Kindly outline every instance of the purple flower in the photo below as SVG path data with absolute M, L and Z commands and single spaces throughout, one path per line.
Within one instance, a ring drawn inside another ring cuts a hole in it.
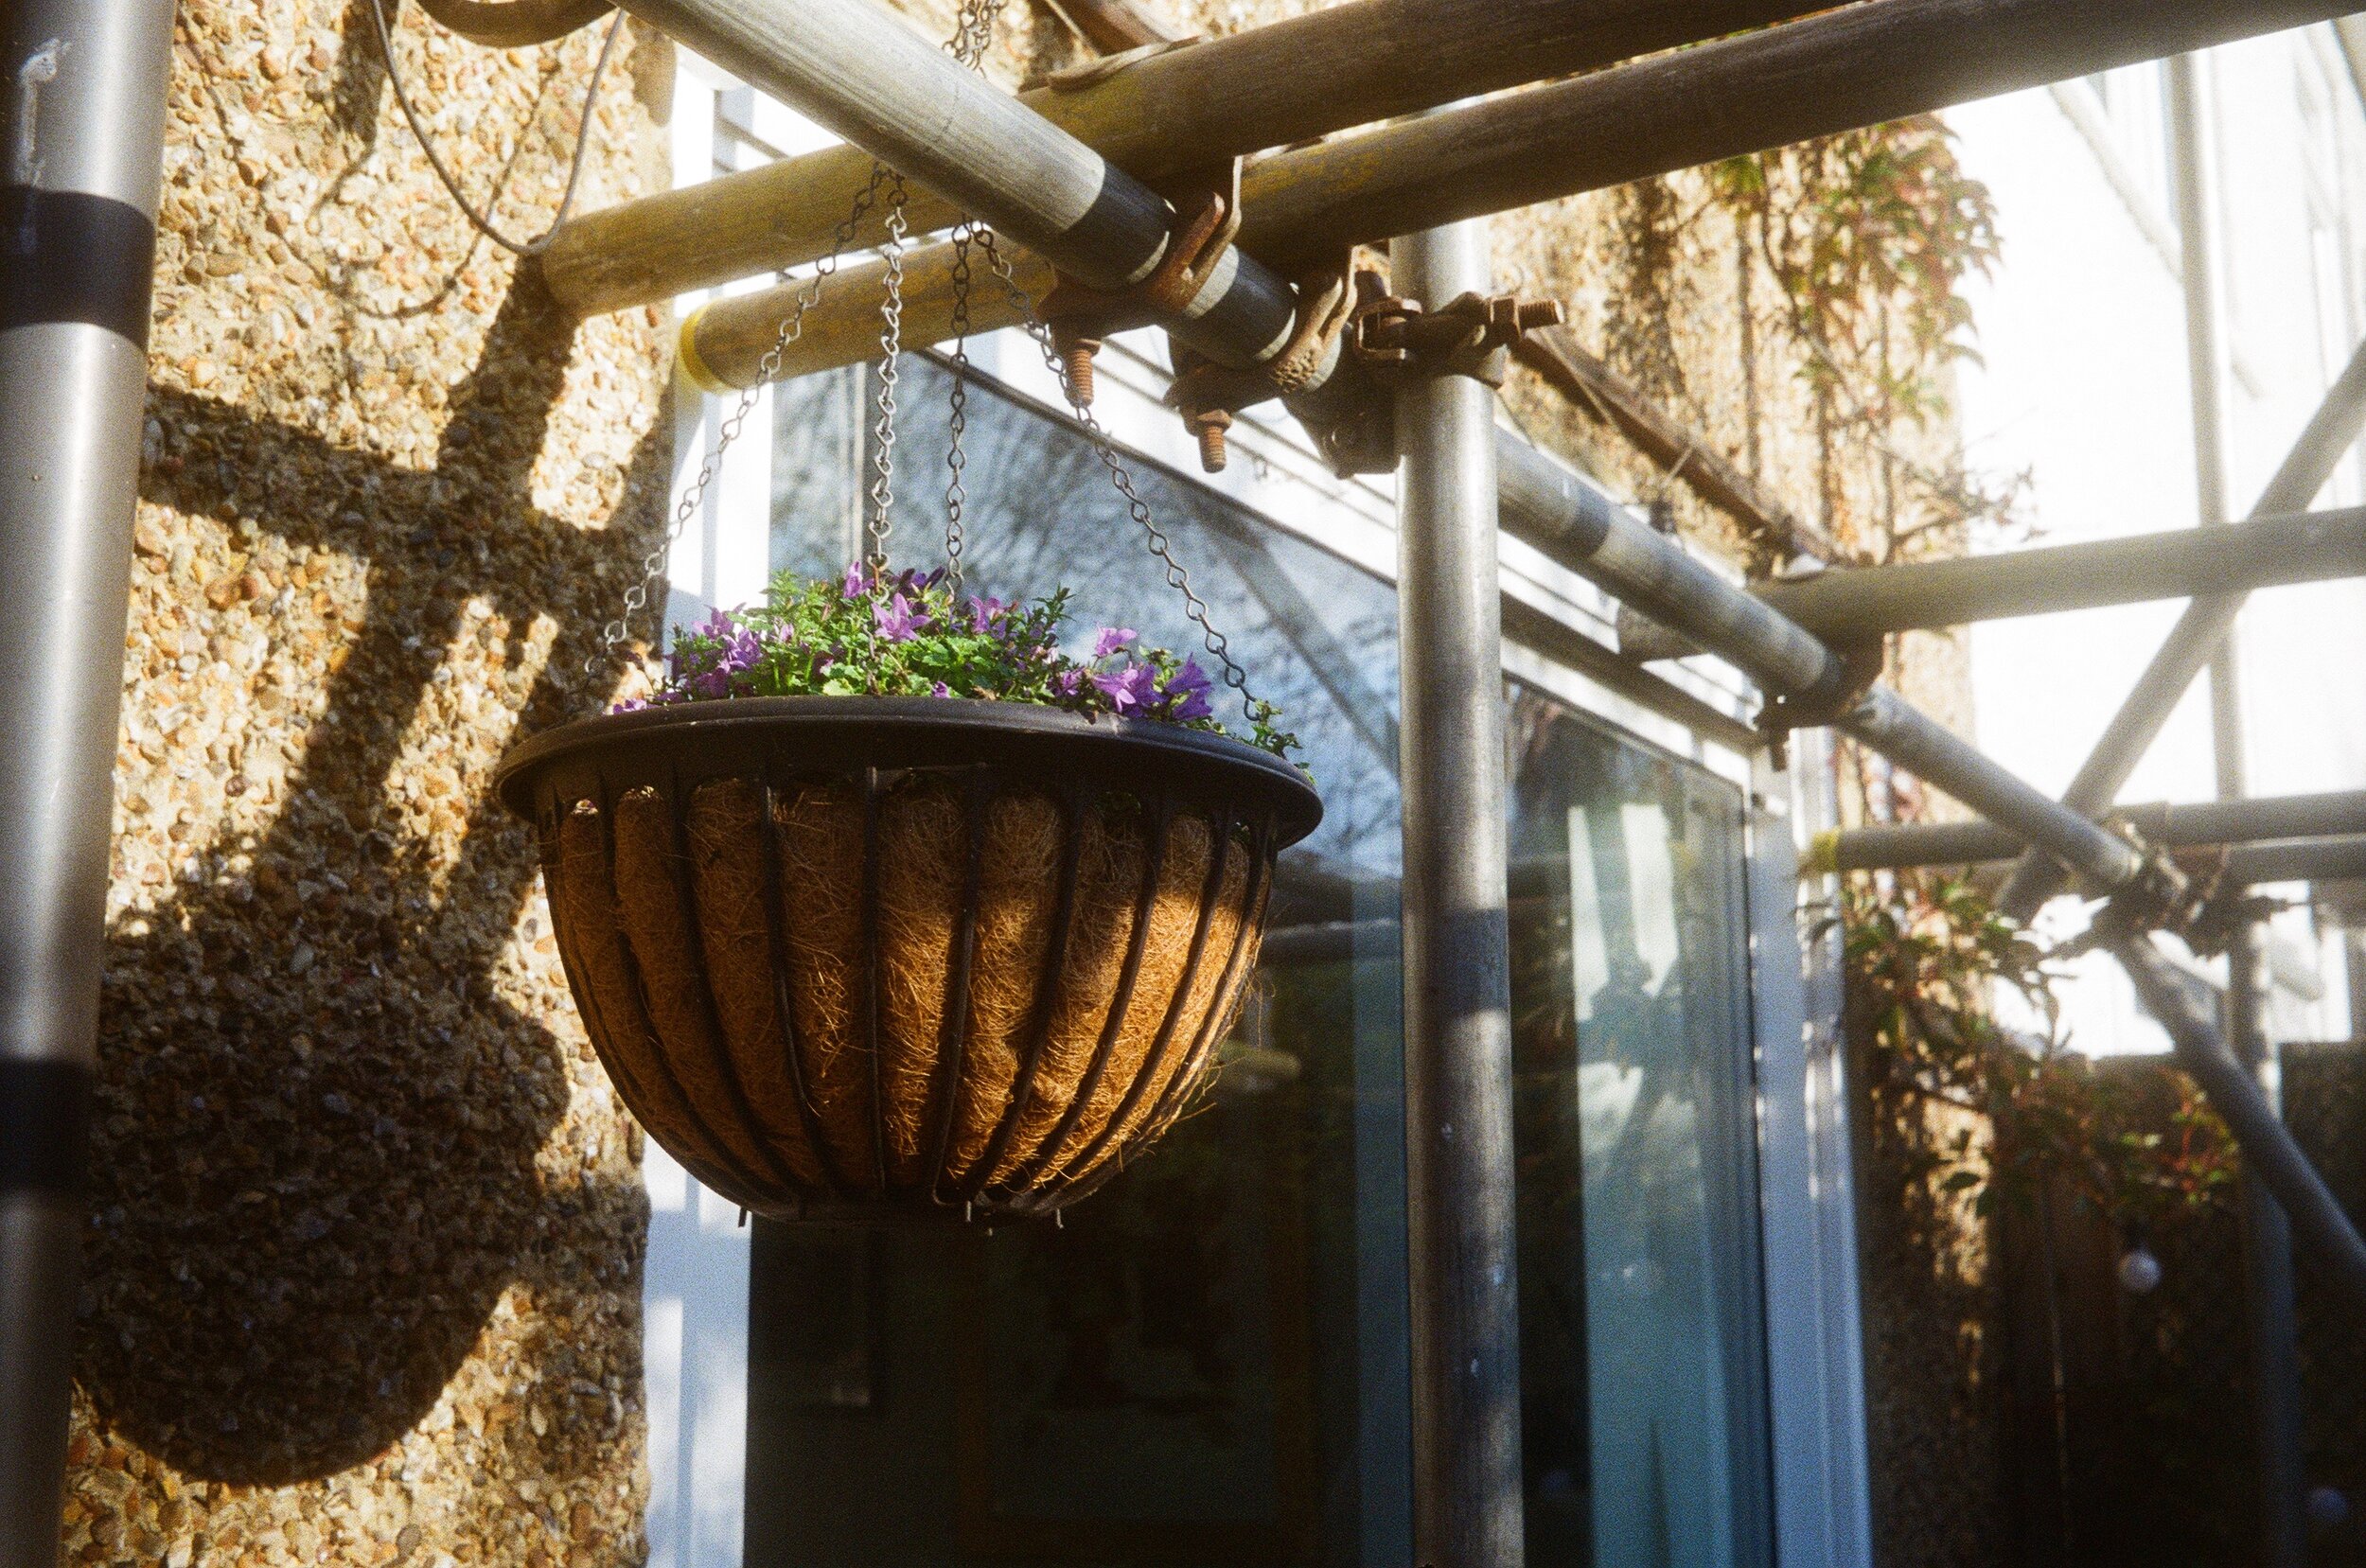
M 843 597 L 849 600 L 860 598 L 867 592 L 870 586 L 869 575 L 863 564 L 859 562 L 849 566 L 843 578 L 842 589 Z
M 1167 717 L 1178 721 L 1186 721 L 1207 717 L 1213 712 L 1208 695 L 1210 689 L 1209 678 L 1193 659 L 1187 659 L 1181 668 L 1165 685 L 1159 694 L 1160 703 L 1167 708 Z
M 1060 671 L 1051 678 L 1051 685 L 1055 694 L 1063 700 L 1073 700 L 1078 695 L 1084 682 L 1085 673 L 1081 668 L 1071 667 Z
M 886 643 L 898 643 L 909 641 L 931 625 L 931 619 L 925 608 L 907 599 L 902 592 L 892 593 L 885 603 L 874 605 L 874 628 Z
M 612 705 L 609 711 L 611 714 L 618 714 L 643 711 L 649 707 L 648 700 L 642 698 L 625 698 Z
M 1107 698 L 1113 711 L 1121 715 L 1139 714 L 1147 710 L 1157 697 L 1157 673 L 1150 665 L 1138 663 L 1128 665 L 1111 674 L 1096 674 L 1090 678 L 1094 686 Z
M 715 698 L 728 697 L 731 694 L 731 678 L 733 672 L 727 668 L 717 667 L 694 678 L 690 685 L 700 694 Z
M 1135 640 L 1137 634 L 1133 629 L 1104 626 L 1097 633 L 1093 657 L 1097 659 L 1106 657 L 1117 652 Z
M 982 595 L 969 602 L 971 630 L 983 633 L 1011 608 L 1009 603 L 990 595 Z
M 712 610 L 708 620 L 693 629 L 692 635 L 718 640 L 731 637 L 737 627 L 733 612 L 716 608 Z
M 940 698 L 949 697 L 952 694 L 945 682 L 939 680 L 934 683 L 931 690 L 931 696 Z

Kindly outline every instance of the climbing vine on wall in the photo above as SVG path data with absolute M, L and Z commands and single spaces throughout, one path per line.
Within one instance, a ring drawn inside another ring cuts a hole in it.
M 2061 1049 L 2058 1017 L 2048 985 L 2059 970 L 2041 946 L 1960 879 L 1912 875 L 1844 888 L 1836 915 L 1844 946 L 1845 1024 L 1879 1123 L 1928 1125 L 1918 1111 L 1935 1101 L 1968 1112 L 1946 1136 L 1920 1141 L 1912 1174 L 1972 1197 L 1984 1214 L 2001 1203 L 2027 1201 L 2047 1181 L 2060 1182 L 2127 1230 L 2143 1231 L 2187 1210 L 2220 1202 L 2234 1175 L 2233 1145 L 2223 1125 L 2184 1074 L 2163 1065 L 2158 1088 L 2171 1106 L 2165 1127 L 2148 1110 L 2142 1082 L 2098 1075 Z M 2039 1026 L 2034 1037 L 2014 1037 L 1994 1018 L 1991 1004 L 2000 987 L 2024 1000 Z
M 1809 388 L 1815 424 L 1822 507 L 1828 527 L 1842 521 L 1840 456 L 1859 444 L 1877 457 L 1876 529 L 1853 541 L 1878 560 L 1951 543 L 1974 518 L 2007 518 L 2024 482 L 1984 480 L 1953 462 L 1933 463 L 1900 449 L 1900 434 L 1934 426 L 1949 414 L 1950 368 L 1975 354 L 1969 339 L 1970 312 L 1960 287 L 1968 276 L 1991 271 L 2000 254 L 1994 202 L 1986 185 L 1963 171 L 1947 129 L 1934 116 L 1919 116 L 1715 164 L 1707 171 L 1709 203 L 1728 210 L 1746 246 L 1774 281 L 1798 375 Z

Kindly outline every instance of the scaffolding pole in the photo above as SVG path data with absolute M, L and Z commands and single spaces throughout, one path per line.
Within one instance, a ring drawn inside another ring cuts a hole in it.
M 2325 20 L 2350 0 L 2268 0 L 2237 7 L 2221 0 L 1877 0 L 1563 81 L 1508 93 L 1254 161 L 1243 173 L 1243 248 L 1286 270 L 1334 257 L 1346 247 L 1529 204 L 2218 43 Z M 794 288 L 783 286 L 712 302 L 684 324 L 684 344 L 718 385 L 746 385 L 789 308 Z M 785 378 L 830 368 L 865 357 L 883 279 L 876 265 L 839 272 L 780 365 Z M 935 245 L 906 258 L 906 274 L 917 292 L 949 302 L 952 248 Z M 1016 324 L 1019 312 L 998 291 L 981 291 L 970 312 L 976 333 Z M 932 343 L 951 335 L 943 308 L 907 315 L 907 339 Z M 653 17 L 681 2 L 648 0 Z
M 1509 432 L 1497 432 L 1504 528 L 1628 604 L 1729 661 L 1772 694 L 1835 704 L 1832 724 L 1995 821 L 2004 823 L 2062 859 L 2098 887 L 2114 889 L 2141 872 L 2143 855 L 2126 840 L 2061 805 L 2004 769 L 1887 688 L 1878 685 L 1852 699 L 1848 664 L 1834 651 L 1619 507 L 1564 466 Z
M 1119 291 L 1148 280 L 1181 238 L 1179 220 L 1163 197 L 920 37 L 899 17 L 869 0 L 627 0 L 627 9 L 738 76 L 785 100 L 1093 289 Z M 1192 296 L 1164 322 L 1178 337 L 1222 363 L 1261 364 L 1286 347 L 1297 308 L 1289 283 L 1244 252 L 1229 248 L 1191 283 Z M 907 341 L 937 341 L 906 326 Z
M 1497 569 L 1497 490 L 1492 391 L 1468 374 L 1418 376 L 1397 394 L 1403 825 L 1403 942 L 1411 1362 L 1414 1562 L 1442 1568 L 1520 1568 L 1524 1555 L 1509 971 L 1505 722 Z M 1402 239 L 1390 247 L 1395 288 L 1432 308 L 1491 285 L 1484 223 L 1471 222 Z
M 94 1075 L 125 613 L 142 432 L 150 292 L 173 16 L 172 0 L 19 0 L 0 9 L 0 643 L 12 675 L 0 693 L 0 883 L 9 893 L 0 904 L 0 1568 L 51 1568 L 57 1560 L 86 1160 L 85 1135 Z
M 2227 1123 L 2243 1151 L 2246 1161 L 2282 1203 L 2296 1232 L 2353 1299 L 2366 1299 L 2366 1245 L 2332 1193 L 2298 1147 L 2248 1068 L 2235 1056 L 2194 994 L 2197 987 L 2145 937 L 2115 939 L 2110 949 L 2127 970 L 2145 1007 L 2167 1031 L 2180 1060 Z
M 2061 860 L 2103 895 L 2128 888 L 2145 871 L 2145 858 L 2129 842 L 2033 788 L 1878 684 L 1858 698 L 1835 700 L 1847 689 L 1846 662 L 1826 645 L 1616 506 L 1561 464 L 1507 431 L 1497 432 L 1504 527 L 1630 605 L 1737 665 L 1772 694 L 1832 701 L 1831 725 Z M 2270 1114 L 2263 1119 L 2240 1107 L 2227 1114 L 2249 1160 L 2279 1183 L 2294 1166 L 2323 1189 L 2287 1130 Z M 2336 1262 L 2344 1284 L 2354 1277 L 2339 1261 L 2352 1252 L 2366 1257 L 2366 1245 L 2337 1207 L 2313 1212 L 2309 1240 Z M 2226 1049 L 2214 1023 L 2187 1019 L 2178 1026 L 2219 1052 Z M 2251 1099 L 2258 1100 L 2257 1084 L 2243 1078 Z M 2366 1274 L 2354 1279 L 2366 1293 Z
M 2182 613 L 2109 725 L 2062 798 L 2065 804 L 2090 816 L 2106 812 L 2173 712 L 2180 697 L 2203 668 L 2239 612 L 2245 597 L 2240 591 L 2194 600 Z M 2366 344 L 2360 344 L 2251 509 L 2253 519 L 2304 510 L 2324 485 L 2366 422 Z M 2062 885 L 2058 873 L 2042 859 L 2030 855 L 2018 866 L 1998 900 L 2001 910 L 2024 922 Z
M 2190 528 L 1976 556 L 1822 571 L 1810 576 L 1751 585 L 1750 591 L 1821 639 L 1839 643 L 1861 643 L 1906 630 L 1946 628 L 1980 622 L 2165 599 L 2201 597 L 2285 585 L 2366 575 L 2366 506 L 2268 517 L 2220 528 Z M 1641 661 L 1684 657 L 1699 650 L 1647 620 L 1619 626 L 1621 651 Z
M 2290 839 L 2329 839 L 2366 835 L 2366 791 L 2340 791 L 2307 795 L 2189 803 L 2150 803 L 2114 808 L 2107 820 L 2131 829 L 2148 842 L 2171 846 L 2246 845 Z M 1987 821 L 1869 826 L 1822 835 L 1812 847 L 1803 874 L 1965 865 L 2015 858 L 2024 851 L 2027 842 L 2008 830 Z M 2292 879 L 2270 876 L 2253 880 Z
M 1077 68 L 1020 95 L 1020 101 L 1136 177 L 1152 183 L 1242 156 L 1489 93 L 1732 33 L 1813 9 L 1810 0 L 1683 0 L 1641 7 L 1629 0 L 1361 0 L 1217 38 Z M 555 298 L 585 315 L 664 300 L 683 291 L 813 262 L 828 253 L 869 173 L 873 155 L 856 145 L 815 151 L 592 212 L 559 226 L 539 262 Z M 949 228 L 962 209 L 932 189 L 914 192 L 906 218 L 915 235 Z M 851 233 L 851 249 L 869 249 L 885 238 L 885 213 L 873 211 Z

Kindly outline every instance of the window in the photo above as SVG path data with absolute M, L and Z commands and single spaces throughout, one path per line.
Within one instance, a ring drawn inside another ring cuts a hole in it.
M 1151 1158 L 1052 1227 L 862 1235 L 758 1225 L 750 1285 L 747 1560 L 921 1568 L 978 1562 L 1406 1565 L 1410 1524 L 1397 855 L 1395 599 L 1389 586 L 1191 480 L 1129 457 L 1136 482 L 1259 691 L 1285 706 L 1329 807 L 1322 830 L 1284 858 L 1255 995 L 1224 1048 L 1216 1092 Z M 1739 792 L 1700 769 L 1599 730 L 1550 697 L 1515 686 L 1514 956 L 1519 1059 L 1523 1322 L 1532 1563 L 1541 1568 L 1767 1562 L 1767 1420 L 1758 1287 Z M 968 392 L 966 581 L 984 592 L 1074 588 L 1080 626 L 1121 622 L 1178 649 L 1199 643 L 1083 432 L 986 382 Z M 863 379 L 856 371 L 780 389 L 771 430 L 774 566 L 833 572 L 858 548 Z M 901 563 L 942 559 L 948 372 L 916 357 L 902 371 L 892 546 Z

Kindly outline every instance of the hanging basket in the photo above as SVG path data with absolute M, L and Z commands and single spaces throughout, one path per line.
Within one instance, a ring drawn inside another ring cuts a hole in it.
M 1321 802 L 1296 769 L 1244 743 L 1202 732 L 1011 702 L 805 696 L 684 705 L 586 719 L 533 738 L 503 765 L 503 800 L 537 825 L 556 938 L 589 1033 L 618 1091 L 647 1131 L 709 1188 L 758 1212 L 788 1219 L 1047 1214 L 1092 1189 L 1163 1133 L 1192 1102 L 1257 953 L 1275 855 L 1317 825 Z

